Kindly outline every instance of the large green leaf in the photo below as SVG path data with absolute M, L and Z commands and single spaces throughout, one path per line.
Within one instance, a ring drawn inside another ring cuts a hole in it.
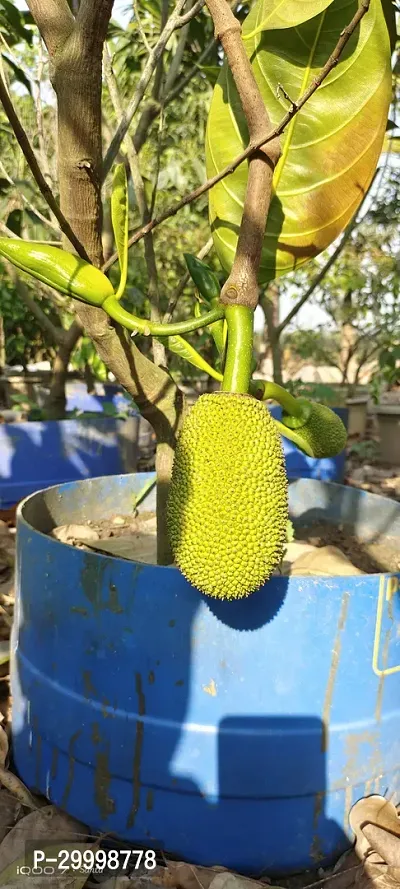
M 255 3 L 245 21 L 243 28 L 243 35 L 249 37 L 264 30 L 282 29 L 295 27 L 324 11 L 333 0 L 261 0 Z
M 340 233 L 354 214 L 371 181 L 382 146 L 391 96 L 391 76 L 388 32 L 380 0 L 371 0 L 370 9 L 347 45 L 338 63 L 321 86 L 292 121 L 282 136 L 282 156 L 274 175 L 275 192 L 270 208 L 260 267 L 260 282 L 265 282 L 291 270 L 324 250 Z M 296 100 L 303 94 L 334 48 L 342 30 L 351 20 L 357 8 L 357 0 L 335 0 L 324 12 L 296 28 L 264 32 L 245 40 L 246 51 L 252 62 L 254 73 L 274 125 L 282 119 L 285 109 L 282 98 L 278 96 L 277 87 L 280 82 L 292 100 Z M 212 176 L 230 163 L 248 142 L 247 128 L 240 102 L 226 63 L 214 91 L 207 127 L 207 175 Z M 215 186 L 210 193 L 210 219 L 216 251 L 223 266 L 229 273 L 234 257 L 243 208 L 248 166 L 246 161 L 238 169 Z

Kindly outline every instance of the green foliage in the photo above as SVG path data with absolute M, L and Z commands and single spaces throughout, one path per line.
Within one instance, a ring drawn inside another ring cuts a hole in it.
M 349 456 L 354 457 L 363 462 L 366 461 L 371 462 L 378 459 L 380 451 L 379 444 L 373 440 L 363 440 L 365 441 L 356 442 L 352 444 L 349 450 Z
M 383 391 L 392 390 L 400 386 L 400 344 L 384 348 L 379 354 L 378 359 L 378 370 L 373 376 L 370 383 L 370 392 L 375 403 L 378 403 Z
M 333 0 L 282 0 L 262 0 L 254 5 L 246 19 L 243 31 L 244 37 L 248 39 L 261 32 L 276 29 L 294 28 L 322 12 L 331 4 Z
M 108 378 L 108 372 L 106 366 L 97 353 L 94 344 L 88 336 L 82 336 L 71 357 L 71 364 L 74 369 L 82 371 L 85 367 L 89 368 L 94 378 L 101 382 L 106 382 Z
M 345 402 L 345 393 L 326 384 L 318 383 L 304 383 L 300 380 L 290 380 L 285 386 L 292 395 L 318 402 L 329 407 L 335 407 L 344 406 Z
M 388 32 L 380 0 L 372 0 L 369 11 L 350 40 L 339 61 L 322 86 L 293 120 L 282 136 L 282 155 L 274 174 L 275 196 L 271 204 L 259 276 L 260 282 L 265 282 L 296 267 L 325 249 L 337 236 L 353 215 L 373 175 L 383 142 L 392 87 Z M 356 9 L 355 0 L 333 1 L 324 12 L 295 27 L 248 34 L 246 22 L 244 28 L 245 49 L 252 62 L 254 74 L 274 125 L 279 123 L 288 107 L 278 88 L 279 83 L 294 102 L 302 95 L 325 63 L 345 26 L 349 23 Z M 207 171 L 210 177 L 226 166 L 247 145 L 248 135 L 244 115 L 230 72 L 225 64 L 214 91 L 207 129 Z M 216 250 L 225 270 L 230 270 L 234 257 L 243 207 L 248 165 L 246 161 L 229 177 L 216 185 L 210 193 L 210 217 Z M 276 5 L 274 0 L 257 0 L 263 6 L 263 16 Z
M 21 301 L 12 282 L 9 278 L 3 265 L 0 265 L 1 282 L 0 287 L 0 312 L 3 318 L 6 348 L 6 362 L 10 365 L 21 365 L 25 367 L 30 363 L 37 361 L 50 360 L 54 357 L 54 346 L 48 333 L 42 329 L 35 317 Z M 41 299 L 40 306 L 43 311 L 56 326 L 58 322 L 57 313 L 50 300 Z
M 288 332 L 282 338 L 282 347 L 288 350 L 291 357 L 295 356 L 304 361 L 312 360 L 313 364 L 317 366 L 322 365 L 334 365 L 338 363 L 340 347 L 340 336 L 338 331 L 330 331 L 321 325 L 313 329 L 299 329 Z

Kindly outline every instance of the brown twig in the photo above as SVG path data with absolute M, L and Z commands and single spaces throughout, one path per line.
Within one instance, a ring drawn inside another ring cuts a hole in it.
M 103 178 L 105 178 L 113 163 L 139 105 L 143 98 L 146 89 L 163 53 L 170 36 L 176 30 L 186 25 L 200 10 L 204 4 L 204 0 L 198 0 L 195 4 L 187 13 L 181 14 L 186 0 L 178 0 L 176 5 L 152 51 L 149 55 L 133 95 L 125 111 L 123 119 L 120 123 L 107 151 L 103 164 Z
M 22 125 L 16 112 L 3 78 L 0 74 L 0 100 L 3 106 L 5 113 L 38 187 L 40 191 L 57 220 L 61 229 L 77 252 L 81 257 L 87 260 L 87 255 L 66 219 L 53 195 L 48 183 L 43 175 L 27 135 Z
M 129 240 L 129 247 L 141 240 L 146 234 L 168 219 L 174 216 L 185 206 L 191 203 L 207 192 L 219 182 L 235 171 L 246 159 L 261 147 L 269 143 L 276 137 L 281 135 L 289 123 L 304 106 L 335 66 L 345 46 L 369 8 L 371 0 L 361 0 L 360 7 L 347 27 L 343 30 L 336 46 L 326 63 L 300 99 L 293 104 L 276 127 L 269 132 L 265 132 L 254 142 L 250 141 L 247 147 L 228 165 L 217 174 L 160 214 L 136 231 Z M 116 253 L 111 256 L 103 270 L 110 268 L 118 258 Z

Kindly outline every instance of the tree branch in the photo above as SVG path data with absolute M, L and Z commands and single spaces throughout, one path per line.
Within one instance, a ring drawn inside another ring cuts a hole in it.
M 254 141 L 250 141 L 247 147 L 228 165 L 217 174 L 160 214 L 151 220 L 132 235 L 129 241 L 130 247 L 142 239 L 147 234 L 167 219 L 173 217 L 181 209 L 195 200 L 208 191 L 219 182 L 235 171 L 238 167 L 258 149 L 263 147 L 282 134 L 290 122 L 304 106 L 335 66 L 345 46 L 361 20 L 369 8 L 370 0 L 361 0 L 361 5 L 351 22 L 342 32 L 341 36 L 333 52 L 320 72 L 300 99 L 293 104 L 276 127 L 269 132 L 265 132 Z M 104 270 L 108 269 L 118 258 L 116 252 L 109 260 Z
M 268 145 L 251 155 L 243 211 L 234 263 L 230 275 L 221 292 L 221 303 L 242 305 L 255 309 L 258 302 L 258 274 L 263 240 L 272 193 L 272 182 L 274 169 L 281 153 L 279 140 L 276 136 Z M 248 127 L 250 141 L 255 142 L 263 134 L 270 131 L 272 127 L 270 119 L 253 73 L 252 67 L 241 38 L 241 26 L 226 0 L 207 0 L 207 5 L 214 22 L 215 32 L 224 49 L 232 76 L 236 86 Z
M 177 4 L 147 60 L 133 96 L 126 109 L 123 119 L 119 125 L 105 156 L 103 167 L 103 179 L 108 174 L 116 157 L 134 116 L 144 95 L 145 91 L 168 41 L 174 30 L 184 26 L 197 14 L 204 4 L 204 0 L 199 0 L 185 16 L 180 14 L 187 0 L 178 0 Z
M 88 259 L 87 255 L 59 207 L 46 180 L 43 175 L 26 133 L 15 110 L 2 75 L 0 73 L 0 99 L 7 117 L 20 147 L 24 155 L 33 176 L 40 191 L 57 220 L 61 229 L 77 252 L 84 259 Z
M 50 56 L 54 56 L 61 45 L 63 45 L 70 35 L 75 25 L 75 19 L 69 7 L 67 0 L 26 0 L 29 9 L 38 27 L 44 41 L 49 52 Z
M 355 228 L 359 223 L 359 215 L 379 171 L 376 170 L 369 186 L 353 218 L 344 231 L 341 239 L 336 249 L 316 276 L 308 289 L 278 326 L 276 330 L 278 337 L 287 326 L 300 309 L 309 299 L 323 280 L 330 269 L 334 264 L 343 250 L 350 236 Z
M 76 28 L 84 36 L 86 53 L 92 44 L 97 45 L 100 41 L 102 45 L 106 37 L 108 26 L 112 11 L 114 0 L 81 0 L 80 6 L 76 18 Z
M 152 233 L 144 239 L 144 250 L 149 282 L 148 296 L 150 304 L 150 312 L 151 320 L 157 322 L 161 321 L 157 267 Z M 145 193 L 145 189 L 138 158 L 134 145 L 132 137 L 128 131 L 125 137 L 126 152 L 140 214 L 144 223 L 149 217 L 149 211 Z M 112 67 L 111 58 L 107 44 L 105 44 L 103 54 L 103 65 L 107 84 L 113 105 L 118 121 L 122 120 L 124 112 L 117 82 Z M 166 353 L 164 345 L 153 338 L 153 355 L 156 366 L 166 365 Z

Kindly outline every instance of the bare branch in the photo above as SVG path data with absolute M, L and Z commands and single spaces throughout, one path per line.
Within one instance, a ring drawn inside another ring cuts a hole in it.
M 51 190 L 42 173 L 34 152 L 32 148 L 27 135 L 14 108 L 13 104 L 5 83 L 3 78 L 0 74 L 0 99 L 7 117 L 17 140 L 40 191 L 54 215 L 59 223 L 61 229 L 77 252 L 82 258 L 87 259 L 87 255 L 83 248 L 60 209 L 53 195 Z
M 270 133 L 266 132 L 254 142 L 250 141 L 247 147 L 228 165 L 217 174 L 160 214 L 151 220 L 132 235 L 129 241 L 130 247 L 142 239 L 147 234 L 167 219 L 174 216 L 185 206 L 191 203 L 209 190 L 219 182 L 235 171 L 244 161 L 260 148 L 266 145 L 278 136 L 282 134 L 290 122 L 309 100 L 314 93 L 335 66 L 345 46 L 361 20 L 369 8 L 370 0 L 361 0 L 361 5 L 349 25 L 343 30 L 340 38 L 333 52 L 319 74 L 313 81 L 308 89 L 298 101 L 288 111 L 277 126 Z M 110 267 L 119 258 L 115 253 L 108 261 L 106 268 Z
M 43 121 L 43 114 L 41 88 L 44 68 L 43 47 L 42 41 L 39 40 L 37 73 L 34 82 L 34 90 L 36 114 L 37 132 L 41 167 L 45 177 L 50 187 L 52 186 L 52 178 L 46 150 Z
M 29 9 L 37 25 L 48 50 L 50 55 L 53 56 L 69 37 L 75 25 L 75 19 L 69 7 L 67 0 L 26 0 Z
M 175 8 L 168 20 L 159 38 L 147 60 L 133 96 L 126 109 L 123 119 L 119 125 L 106 154 L 103 166 L 103 177 L 105 178 L 111 168 L 119 149 L 142 99 L 160 58 L 171 35 L 175 30 L 183 26 L 195 16 L 204 4 L 204 0 L 199 0 L 187 14 L 180 15 L 186 0 L 178 0 Z
M 150 302 L 151 320 L 157 322 L 161 321 L 157 267 L 152 234 L 151 233 L 144 238 L 145 258 L 149 281 L 148 297 Z M 131 135 L 128 131 L 124 141 L 126 148 L 126 152 L 140 214 L 144 223 L 149 218 L 149 211 L 146 198 L 144 184 L 140 169 L 138 158 Z M 123 116 L 123 108 L 118 86 L 112 67 L 111 59 L 107 44 L 104 44 L 103 63 L 106 80 L 110 95 L 117 118 L 120 122 Z M 155 363 L 159 366 L 166 365 L 166 356 L 165 347 L 159 342 L 153 339 L 153 354 Z
M 355 228 L 359 223 L 360 212 L 370 191 L 378 173 L 377 169 L 369 186 L 353 218 L 344 231 L 338 246 L 313 280 L 310 286 L 288 314 L 276 328 L 276 333 L 278 337 L 287 326 L 300 309 L 309 299 L 321 283 L 330 269 L 335 263 L 345 246 L 350 236 Z

